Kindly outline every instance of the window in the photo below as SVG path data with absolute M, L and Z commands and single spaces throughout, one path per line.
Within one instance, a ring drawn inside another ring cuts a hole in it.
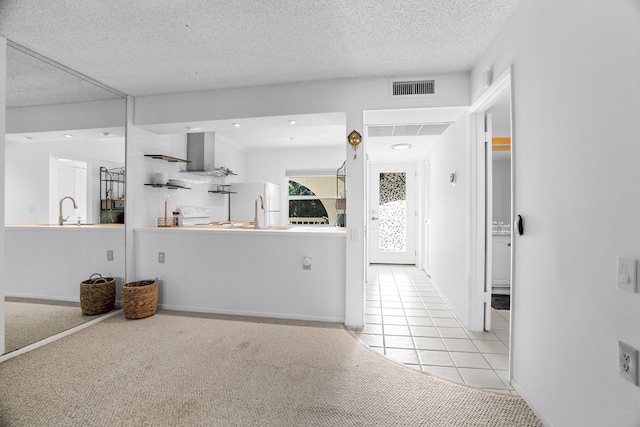
M 288 186 L 289 224 L 335 224 L 337 220 L 336 197 L 336 180 L 335 171 L 330 175 L 306 175 L 298 174 L 288 177 Z

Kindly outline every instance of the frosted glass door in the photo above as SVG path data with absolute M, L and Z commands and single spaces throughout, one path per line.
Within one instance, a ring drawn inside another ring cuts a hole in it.
M 370 233 L 369 244 L 369 255 L 371 263 L 415 264 L 415 193 L 414 189 L 415 177 L 415 168 L 411 165 L 371 165 L 370 171 L 369 226 Z

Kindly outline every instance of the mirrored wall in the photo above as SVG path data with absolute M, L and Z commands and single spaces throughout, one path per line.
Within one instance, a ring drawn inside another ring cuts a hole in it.
M 93 319 L 97 315 L 83 315 L 80 305 L 80 284 L 94 274 L 116 279 L 116 290 L 125 277 L 125 250 L 124 209 L 126 202 L 125 146 L 126 101 L 123 95 L 78 73 L 10 42 L 7 48 L 7 69 L 5 199 L 6 269 L 5 292 L 5 351 L 10 352 Z

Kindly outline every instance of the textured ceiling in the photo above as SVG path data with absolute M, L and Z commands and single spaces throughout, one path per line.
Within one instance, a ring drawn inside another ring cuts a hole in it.
M 7 107 L 20 107 L 38 105 L 45 105 L 100 100 L 117 98 L 113 94 L 95 85 L 65 71 L 10 46 L 7 49 L 7 94 L 6 103 Z
M 339 78 L 375 76 L 425 75 L 469 70 L 489 44 L 519 0 L 287 0 L 274 1 L 236 0 L 81 0 L 0 0 L 0 34 L 9 39 L 120 91 L 135 96 L 208 89 Z

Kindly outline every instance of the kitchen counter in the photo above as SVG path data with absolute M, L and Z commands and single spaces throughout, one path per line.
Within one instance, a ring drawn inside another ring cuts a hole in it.
M 346 278 L 346 233 L 344 228 L 307 226 L 275 227 L 259 229 L 213 225 L 200 226 L 154 227 L 134 228 L 136 265 L 135 270 L 136 280 L 155 278 L 159 284 L 159 303 L 164 308 L 187 311 L 338 322 L 344 322 Z M 304 269 L 303 258 L 311 258 L 311 269 Z
M 75 230 L 91 228 L 124 228 L 124 224 L 80 224 L 80 225 L 71 223 L 61 226 L 57 224 L 33 223 L 24 223 L 20 224 L 9 224 L 4 227 L 11 228 L 15 227 L 18 228 L 24 228 L 47 229 L 71 229 Z
M 265 228 L 257 228 L 247 225 L 182 225 L 173 227 L 155 227 L 139 228 L 135 230 L 144 230 L 181 231 L 203 231 L 207 232 L 211 231 L 232 232 L 244 232 L 261 234 L 266 233 L 267 235 L 274 234 L 290 234 L 303 233 L 306 235 L 312 235 L 316 234 L 321 235 L 344 235 L 346 230 L 344 227 L 324 226 L 272 226 Z

